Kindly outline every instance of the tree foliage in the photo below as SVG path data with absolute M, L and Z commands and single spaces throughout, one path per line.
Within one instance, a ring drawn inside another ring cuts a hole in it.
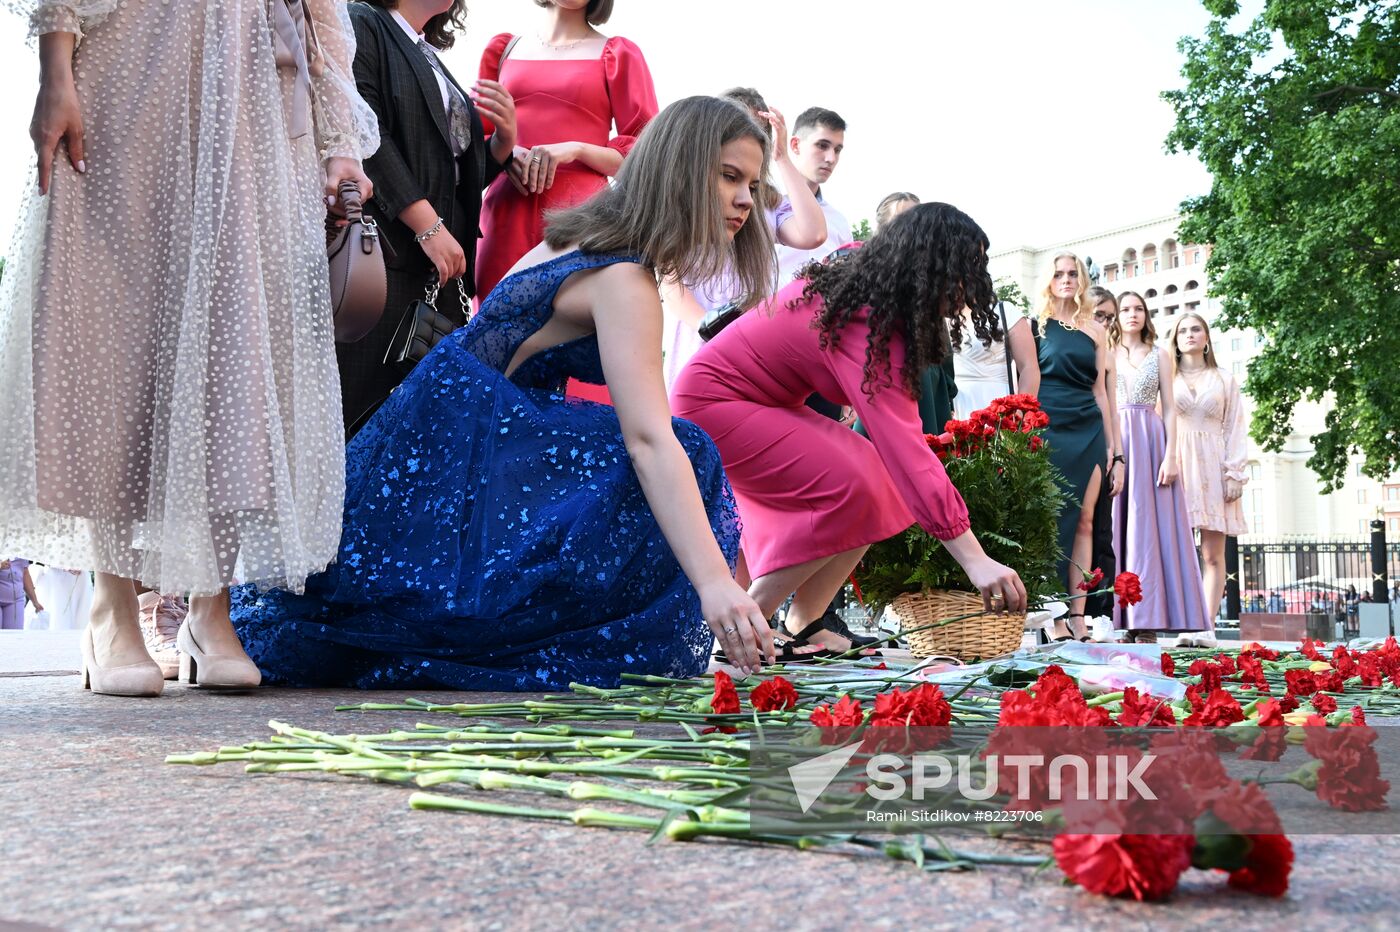
M 1267 450 L 1281 449 L 1300 400 L 1318 400 L 1331 407 L 1309 463 L 1328 491 L 1341 483 L 1351 453 L 1364 453 L 1366 475 L 1384 479 L 1400 465 L 1400 5 L 1393 0 L 1265 0 L 1262 13 L 1240 31 L 1231 31 L 1240 6 L 1233 0 L 1203 0 L 1213 17 L 1203 38 L 1183 38 L 1185 88 L 1165 93 L 1178 117 L 1167 148 L 1195 153 L 1214 176 L 1210 193 L 1182 205 L 1188 216 L 1180 231 L 1184 239 L 1214 245 L 1209 262 L 1213 293 L 1223 300 L 1223 326 L 1253 328 L 1267 339 L 1250 367 L 1245 388 L 1256 402 L 1251 433 Z
M 1032 309 L 1030 298 L 1026 295 L 1017 282 L 1009 277 L 1003 277 L 995 280 L 994 284 L 997 300 L 1019 308 L 1026 314 L 1031 313 Z

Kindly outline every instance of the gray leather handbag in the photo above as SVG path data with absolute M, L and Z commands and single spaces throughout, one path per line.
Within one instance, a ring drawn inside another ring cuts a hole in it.
M 342 226 L 337 223 L 341 219 L 333 215 L 327 217 L 327 250 L 335 340 L 344 344 L 360 341 L 377 325 L 383 314 L 387 300 L 387 282 L 384 251 L 387 247 L 373 218 L 364 213 L 358 188 L 354 182 L 347 181 L 340 184 L 339 199 L 348 222 Z

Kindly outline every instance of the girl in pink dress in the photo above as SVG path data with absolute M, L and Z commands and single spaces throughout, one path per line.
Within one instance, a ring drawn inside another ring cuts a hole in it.
M 482 54 L 479 77 L 501 82 L 515 99 L 518 133 L 509 172 L 495 179 L 483 201 L 476 267 L 477 294 L 483 299 L 523 255 L 543 240 L 545 211 L 579 204 L 607 185 L 607 178 L 615 174 L 646 123 L 657 113 L 658 104 L 650 72 L 638 46 L 624 38 L 603 36 L 595 27 L 609 19 L 614 0 L 536 0 L 548 10 L 548 26 L 540 33 L 495 35 Z
M 671 392 L 674 414 L 695 422 L 715 440 L 738 502 L 743 529 L 742 545 L 753 581 L 749 592 L 767 617 L 791 594 L 794 599 L 786 620 L 790 647 L 812 644 L 845 651 L 850 640 L 824 627 L 823 612 L 871 543 L 891 537 L 917 522 L 947 546 L 991 608 L 1022 611 L 1027 597 L 1017 573 L 987 557 L 970 529 L 966 506 L 924 438 L 916 399 L 920 373 L 949 352 L 948 329 L 960 338 L 962 307 L 971 306 L 978 335 L 991 332 L 995 301 L 985 258 L 986 236 L 968 216 L 947 204 L 931 203 L 909 209 L 861 249 L 788 285 L 760 310 L 742 316 L 696 353 Z M 865 438 L 804 406 L 812 393 L 854 408 L 871 436 Z
M 1178 447 L 1181 482 L 1192 527 L 1199 530 L 1206 606 L 1212 610 L 1220 604 L 1226 586 L 1224 557 L 1225 538 L 1248 532 L 1240 501 L 1246 476 L 1246 429 L 1239 386 L 1232 376 L 1219 368 L 1205 320 L 1193 312 L 1179 318 L 1172 331 L 1175 406 L 1179 423 Z

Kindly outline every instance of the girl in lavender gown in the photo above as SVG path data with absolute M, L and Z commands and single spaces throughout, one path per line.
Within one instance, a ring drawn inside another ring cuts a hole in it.
M 1156 334 L 1142 297 L 1130 290 L 1118 296 L 1118 313 L 1109 325 L 1109 341 L 1115 352 L 1117 404 L 1121 438 L 1126 464 L 1123 493 L 1113 501 L 1113 541 L 1119 570 L 1136 573 L 1142 580 L 1143 601 L 1131 607 L 1114 607 L 1114 627 L 1127 630 L 1130 641 L 1155 641 L 1159 631 L 1208 631 L 1210 627 L 1184 494 L 1178 479 L 1177 422 L 1173 385 L 1170 377 L 1171 363 L 1166 350 L 1156 345 Z

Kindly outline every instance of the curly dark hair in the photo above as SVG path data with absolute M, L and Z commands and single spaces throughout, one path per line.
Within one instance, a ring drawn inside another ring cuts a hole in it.
M 989 241 L 982 229 L 966 214 L 946 203 L 931 202 L 909 208 L 886 225 L 860 249 L 827 264 L 810 264 L 802 273 L 809 279 L 801 299 L 821 296 L 824 305 L 815 323 L 823 350 L 839 343 L 842 330 L 856 314 L 868 307 L 870 338 L 866 349 L 862 390 L 871 398 L 882 384 L 893 384 L 889 354 L 890 337 L 897 331 L 903 335 L 906 349 L 900 383 L 908 395 L 919 398 L 921 374 L 926 367 L 941 364 L 955 346 L 962 345 L 962 307 L 970 308 L 975 335 L 984 340 L 1002 340 L 986 253 Z
M 456 33 L 464 28 L 467 11 L 466 0 L 453 0 L 449 9 L 443 13 L 432 16 L 424 26 L 424 39 L 435 48 L 444 51 L 452 48 L 455 43 Z M 389 10 L 395 9 L 398 5 L 399 0 L 364 0 L 372 5 Z

